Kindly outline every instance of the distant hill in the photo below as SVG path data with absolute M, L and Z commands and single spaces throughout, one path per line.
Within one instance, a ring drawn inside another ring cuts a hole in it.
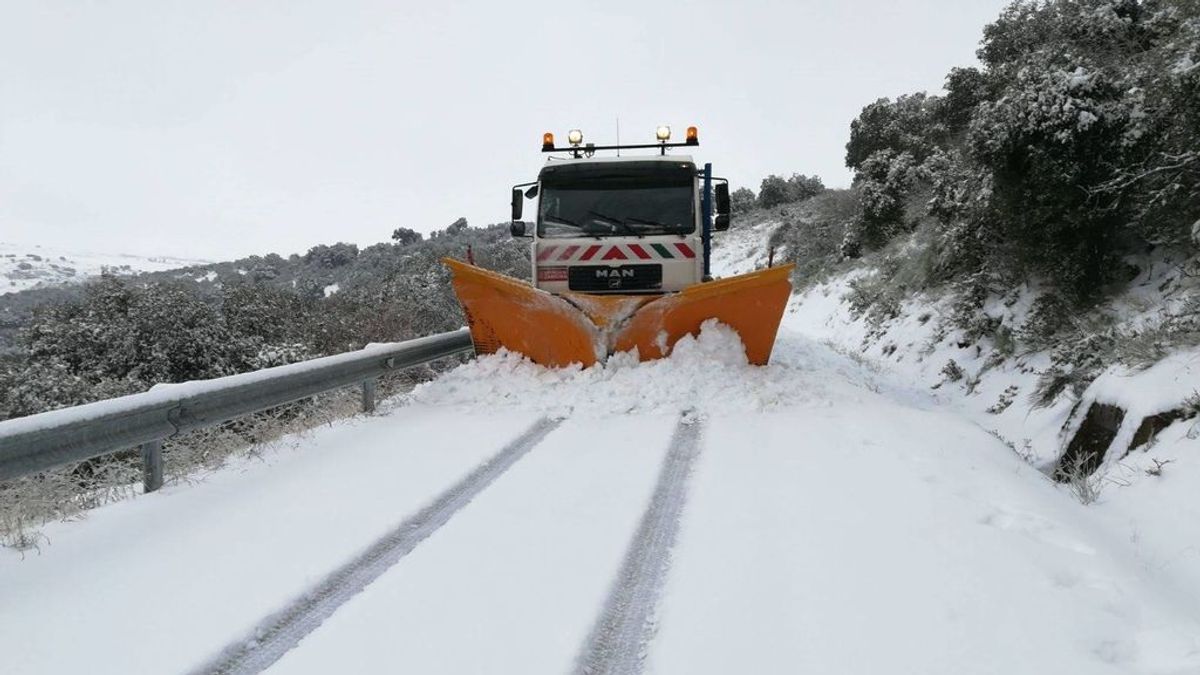
M 449 297 L 448 275 L 438 260 L 445 255 L 466 259 L 468 247 L 481 265 L 527 279 L 529 272 L 527 241 L 510 238 L 507 224 L 470 227 L 462 220 L 426 238 L 404 243 L 380 243 L 363 248 L 345 243 L 315 246 L 304 254 L 284 257 L 274 253 L 221 262 L 114 255 L 74 255 L 45 248 L 0 244 L 0 283 L 10 290 L 0 292 L 0 356 L 13 351 L 19 329 L 27 324 L 36 306 L 79 298 L 86 281 L 106 273 L 128 278 L 128 282 L 139 286 L 164 282 L 184 286 L 214 304 L 229 290 L 246 285 L 289 290 L 306 299 L 347 299 L 378 292 L 383 285 L 402 277 L 410 280 L 416 292 Z M 447 302 L 448 319 L 457 312 L 457 304 Z
M 126 275 L 167 270 L 205 264 L 209 261 L 159 256 L 149 257 L 116 253 L 73 252 L 53 247 L 37 246 L 0 242 L 0 295 L 28 290 L 81 282 L 105 273 Z

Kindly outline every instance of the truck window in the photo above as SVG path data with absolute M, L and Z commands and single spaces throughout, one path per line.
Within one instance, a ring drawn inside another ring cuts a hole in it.
M 647 236 L 691 233 L 695 230 L 694 193 L 691 185 L 636 185 L 629 181 L 605 181 L 598 184 L 542 184 L 538 223 L 538 236 L 546 238 L 590 236 Z

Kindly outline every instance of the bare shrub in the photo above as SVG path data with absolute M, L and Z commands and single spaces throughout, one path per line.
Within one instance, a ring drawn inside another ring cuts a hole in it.
M 1184 416 L 1184 419 L 1191 419 L 1200 416 L 1200 391 L 1197 391 L 1185 399 L 1183 404 L 1180 408 Z
M 965 375 L 965 371 L 951 358 L 943 367 L 940 372 L 945 377 L 946 381 L 955 382 L 962 380 Z
M 1012 404 L 1020 388 L 1016 385 L 1010 385 L 1000 394 L 996 403 L 986 409 L 986 412 L 993 414 L 1000 414 L 1007 410 Z
M 1179 348 L 1200 344 L 1200 297 L 1195 297 L 1185 304 L 1181 310 L 1160 315 L 1153 324 L 1130 330 L 1124 331 L 1116 351 L 1116 357 L 1120 362 L 1135 368 L 1147 368 Z
M 1089 505 L 1095 503 L 1099 498 L 1105 484 L 1105 480 L 1102 470 L 1089 473 L 1088 466 L 1089 456 L 1081 455 L 1071 464 L 1064 468 L 1060 467 L 1065 483 L 1073 496 L 1083 505 Z
M 771 235 L 768 245 L 777 249 L 780 253 L 777 259 L 796 264 L 793 278 L 796 288 L 803 288 L 828 278 L 837 268 L 842 258 L 841 249 L 848 222 L 853 219 L 858 209 L 857 198 L 853 190 L 828 190 L 798 205 L 783 210 L 783 223 Z
M 1150 476 L 1158 477 L 1162 476 L 1165 465 L 1175 461 L 1171 459 L 1161 460 L 1155 458 L 1151 460 L 1155 466 L 1146 469 L 1145 473 Z

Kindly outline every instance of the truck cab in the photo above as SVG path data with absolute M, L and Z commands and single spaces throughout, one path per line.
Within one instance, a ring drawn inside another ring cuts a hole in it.
M 530 237 L 534 287 L 556 294 L 567 292 L 630 295 L 675 293 L 708 279 L 709 240 L 712 231 L 729 227 L 728 184 L 722 179 L 712 179 L 710 166 L 699 168 L 690 156 L 666 155 L 666 142 L 648 146 L 661 149 L 658 156 L 593 157 L 594 145 L 567 149 L 568 157 L 551 157 L 540 170 L 537 181 L 513 187 L 513 235 Z M 521 222 L 524 199 L 536 199 L 535 219 L 530 223 Z

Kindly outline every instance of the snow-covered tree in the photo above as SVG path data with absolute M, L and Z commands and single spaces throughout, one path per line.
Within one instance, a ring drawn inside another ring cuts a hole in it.
M 855 225 L 855 232 L 852 238 L 855 244 L 871 249 L 878 248 L 895 235 L 910 228 L 905 211 L 906 199 L 918 175 L 916 163 L 912 155 L 907 152 L 898 153 L 890 149 L 884 149 L 876 152 L 862 162 L 856 176 L 856 185 L 860 191 L 861 213 Z
M 332 245 L 319 245 L 312 248 L 305 254 L 304 259 L 305 263 L 314 264 L 329 269 L 338 267 L 351 263 L 358 255 L 358 247 L 354 244 L 339 242 Z
M 743 213 L 752 209 L 755 207 L 756 197 L 753 191 L 748 188 L 742 187 L 732 192 L 730 196 L 731 210 L 737 213 Z
M 859 231 L 849 231 L 849 245 L 873 247 L 906 228 L 897 219 L 904 193 L 931 195 L 924 216 L 939 223 L 936 241 L 943 266 L 969 274 L 983 270 L 1036 275 L 1078 302 L 1094 301 L 1108 282 L 1119 281 L 1129 272 L 1122 261 L 1128 252 L 1164 245 L 1196 249 L 1190 238 L 1192 225 L 1200 218 L 1200 36 L 1200 4 L 1192 0 L 1016 0 L 986 29 L 979 53 L 983 69 L 953 69 L 947 77 L 945 97 L 915 94 L 869 104 L 852 124 L 846 159 L 862 188 L 863 210 Z M 893 163 L 907 155 L 911 159 L 899 167 Z
M 761 183 L 757 203 L 760 208 L 768 208 L 786 203 L 790 200 L 789 188 L 786 180 L 779 176 L 773 174 L 764 178 Z
M 850 123 L 850 139 L 847 144 L 846 166 L 857 170 L 870 157 L 880 150 L 890 150 L 896 153 L 907 153 L 918 163 L 924 160 L 944 138 L 946 133 L 944 126 L 936 117 L 938 99 L 921 93 L 897 97 L 895 101 L 883 98 L 865 107 L 857 118 Z
M 394 230 L 391 236 L 399 245 L 404 246 L 420 242 L 423 238 L 421 233 L 409 228 L 399 227 Z
M 806 200 L 826 190 L 823 182 L 819 176 L 809 176 L 801 174 L 794 174 L 787 180 L 789 201 L 797 202 Z

